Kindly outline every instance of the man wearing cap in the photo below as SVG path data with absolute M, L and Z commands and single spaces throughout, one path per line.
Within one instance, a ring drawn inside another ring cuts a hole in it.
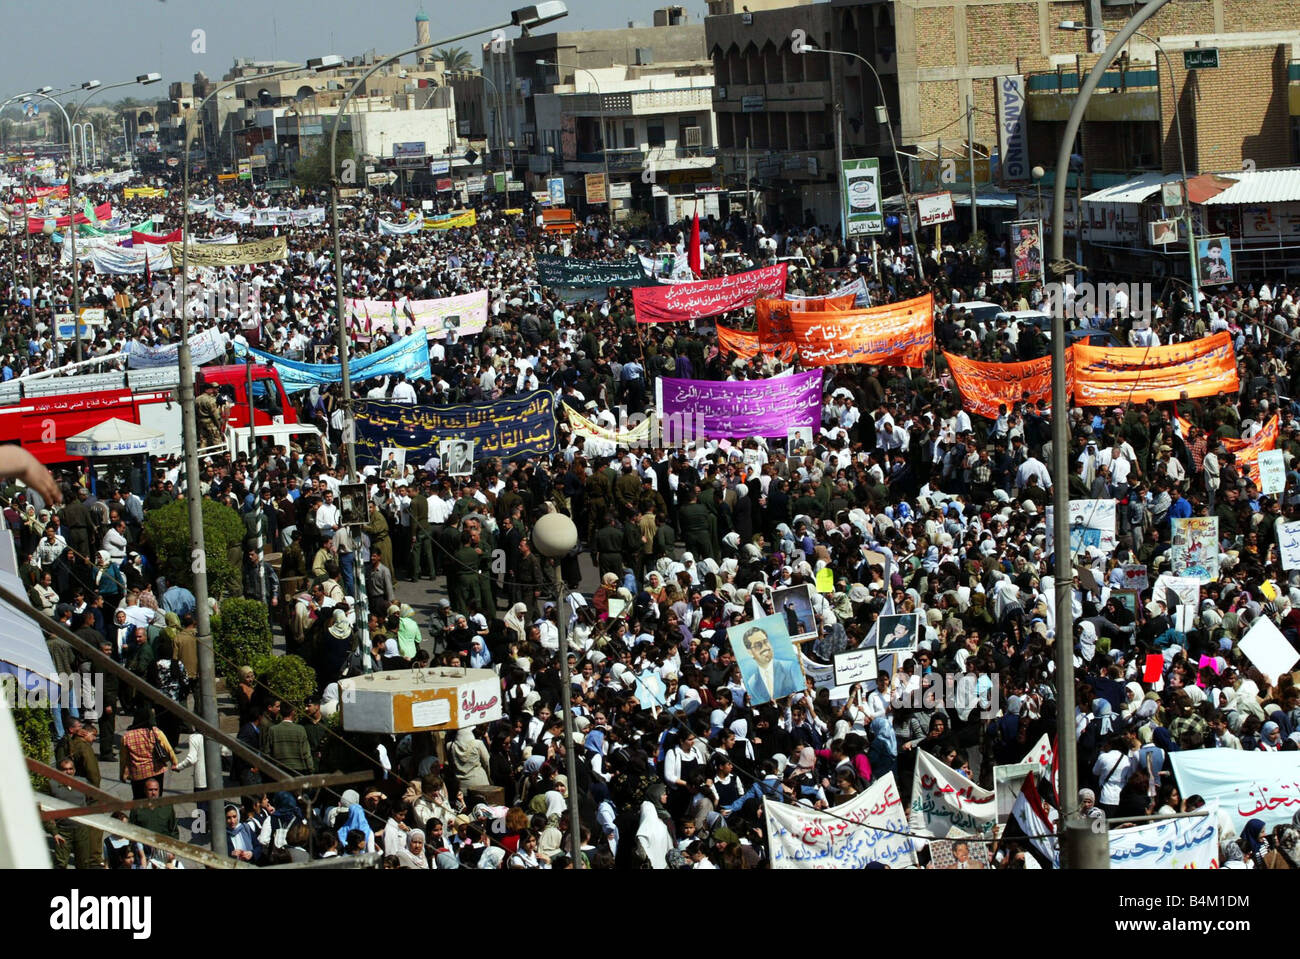
M 225 414 L 223 404 L 218 402 L 216 384 L 205 380 L 202 384 L 201 394 L 196 398 L 195 407 L 198 431 L 199 448 L 217 447 L 225 442 L 223 437 Z

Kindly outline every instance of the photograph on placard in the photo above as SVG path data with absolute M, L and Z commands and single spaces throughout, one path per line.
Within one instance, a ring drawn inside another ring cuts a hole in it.
M 804 427 L 791 427 L 787 433 L 787 457 L 791 459 L 797 459 L 801 460 L 813 450 L 813 432 L 812 427 Z
M 931 868 L 942 869 L 970 870 L 991 868 L 989 861 L 989 844 L 984 842 L 974 842 L 963 839 L 945 840 L 932 841 L 929 846 L 931 854 Z
M 403 477 L 405 473 L 406 449 L 391 447 L 382 447 L 380 459 L 381 463 L 379 472 L 381 477 L 386 479 Z
M 1197 259 L 1200 285 L 1204 286 L 1228 284 L 1233 282 L 1233 273 L 1231 239 L 1225 236 L 1197 238 Z
M 472 476 L 473 470 L 475 441 L 467 439 L 452 439 L 443 441 L 439 445 L 439 455 L 449 476 L 458 477 Z
M 750 704 L 755 706 L 778 700 L 805 689 L 806 684 L 797 649 L 789 636 L 784 615 L 775 614 L 728 628 L 727 635 L 732 652 L 741 671 L 742 682 L 749 696 Z
M 783 617 L 790 639 L 796 642 L 816 638 L 818 634 L 817 622 L 818 618 L 812 607 L 812 591 L 809 583 L 773 591 L 773 602 L 775 611 Z
M 1132 589 L 1111 589 L 1110 596 L 1118 603 L 1137 619 L 1140 595 L 1138 590 Z
M 339 500 L 340 524 L 344 526 L 358 526 L 367 524 L 369 520 L 367 485 L 363 483 L 357 484 L 344 484 L 339 486 Z
M 918 642 L 919 626 L 919 616 L 915 613 L 906 613 L 881 616 L 878 621 L 877 638 L 877 649 L 881 652 L 898 652 L 915 650 Z

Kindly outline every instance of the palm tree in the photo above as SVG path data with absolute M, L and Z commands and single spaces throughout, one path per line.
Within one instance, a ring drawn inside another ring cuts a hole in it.
M 459 46 L 441 48 L 434 51 L 434 59 L 443 60 L 446 71 L 461 71 L 470 69 L 472 65 L 471 54 Z

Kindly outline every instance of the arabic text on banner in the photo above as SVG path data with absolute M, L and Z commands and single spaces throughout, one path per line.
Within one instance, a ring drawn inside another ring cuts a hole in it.
M 909 836 L 896 834 L 908 830 L 906 814 L 897 790 L 894 774 L 890 772 L 852 799 L 823 813 L 802 805 L 786 805 L 764 800 L 764 812 L 769 831 L 769 845 L 772 869 L 862 869 L 874 862 L 882 863 L 894 869 L 916 867 L 915 843 Z
M 1229 333 L 1223 332 L 1197 340 L 1169 346 L 1125 348 L 1097 347 L 1078 343 L 1073 346 L 1074 392 L 1078 406 L 1110 406 L 1153 401 L 1162 402 L 1236 392 L 1239 386 L 1235 355 Z
M 1180 795 L 1200 795 L 1209 803 L 1216 801 L 1230 817 L 1239 835 L 1250 819 L 1258 818 L 1264 821 L 1268 830 L 1279 824 L 1290 823 L 1296 812 L 1300 812 L 1300 752 L 1231 750 L 1215 748 L 1177 751 L 1169 754 Z
M 1263 493 L 1259 459 L 1261 453 L 1274 450 L 1280 434 L 1280 417 L 1275 413 L 1254 437 L 1247 439 L 1225 438 L 1221 440 L 1226 452 L 1234 454 L 1238 469 L 1245 468 L 1253 482 Z M 1182 436 L 1186 438 L 1190 436 L 1191 422 L 1180 415 L 1176 415 L 1176 421 Z
M 816 370 L 791 376 L 734 382 L 681 379 L 662 377 L 656 380 L 657 407 L 661 414 L 666 442 L 680 441 L 670 434 L 681 430 L 692 438 L 733 439 L 743 437 L 787 437 L 790 428 L 805 427 L 819 428 L 822 397 L 822 372 Z
M 562 408 L 568 418 L 573 435 L 585 437 L 584 449 L 587 456 L 614 456 L 619 446 L 629 449 L 639 446 L 644 447 L 651 445 L 655 432 L 655 422 L 653 418 L 647 418 L 635 426 L 624 430 L 609 429 L 587 418 L 566 404 L 562 404 Z
M 996 824 L 996 800 L 994 791 L 983 789 L 957 770 L 949 768 L 924 751 L 918 750 L 909 822 L 912 828 L 933 838 L 981 836 L 990 836 Z
M 926 353 L 933 347 L 933 297 L 927 294 L 913 299 L 883 306 L 851 311 L 789 312 L 787 324 L 780 317 L 770 316 L 768 322 L 759 324 L 760 342 L 765 345 L 790 341 L 796 346 L 800 362 L 803 366 L 820 366 L 858 363 L 919 368 L 924 366 Z
M 431 377 L 427 338 L 422 335 L 413 335 L 369 355 L 352 360 L 349 366 L 350 377 L 354 382 L 364 379 L 401 373 L 409 379 L 427 379 Z M 315 386 L 341 383 L 342 375 L 340 364 L 311 364 L 288 360 L 235 342 L 236 356 L 252 355 L 258 362 L 274 364 L 286 393 L 291 394 L 307 390 Z
M 266 239 L 231 245 L 216 245 L 208 244 L 197 246 L 192 243 L 188 244 L 187 267 L 217 267 L 250 265 L 275 261 L 288 258 L 287 236 L 280 236 Z M 169 246 L 174 260 L 179 266 L 182 258 L 182 244 L 172 242 Z
M 1173 575 L 1195 578 L 1202 583 L 1215 582 L 1219 576 L 1219 517 L 1201 517 L 1173 518 L 1172 523 L 1172 535 L 1169 553 L 1170 571 Z
M 447 230 L 474 227 L 477 223 L 477 215 L 476 210 L 470 209 L 424 219 L 424 228 L 431 230 Z
M 1300 520 L 1283 523 L 1276 526 L 1281 563 L 1284 570 L 1295 570 L 1300 569 Z
M 758 334 L 744 332 L 717 325 L 716 332 L 720 351 L 734 354 L 742 360 L 748 361 L 761 352 Z M 771 351 L 778 354 L 783 362 L 791 363 L 797 353 L 792 343 L 781 344 L 779 351 Z
M 147 264 L 150 271 L 155 272 L 171 270 L 175 265 L 171 255 L 172 246 L 143 245 L 135 248 L 113 247 L 96 247 L 91 250 L 89 257 L 96 272 L 113 275 L 144 274 Z
M 418 329 L 435 338 L 445 338 L 449 327 L 459 337 L 479 334 L 485 329 L 488 313 L 488 293 L 486 289 L 456 296 L 419 300 L 406 299 L 388 300 L 350 298 L 345 300 L 345 310 L 350 322 L 354 322 L 358 331 L 368 329 L 372 332 Z
M 834 296 L 799 298 L 786 297 L 779 299 L 763 298 L 755 301 L 754 305 L 760 348 L 771 354 L 794 345 L 790 335 L 791 329 L 789 317 L 793 313 L 847 312 L 854 309 L 855 298 L 851 293 Z
M 1218 805 L 1211 803 L 1208 815 L 1197 818 L 1184 818 L 1144 824 L 1109 831 L 1110 869 L 1218 869 L 1219 850 Z
M 28 218 L 28 233 L 42 233 L 46 222 L 53 222 L 56 229 L 66 229 L 73 221 L 73 214 L 54 218 L 49 218 L 38 216 Z M 95 221 L 102 222 L 111 219 L 113 215 L 111 203 L 107 202 L 93 209 Z M 92 222 L 84 212 L 76 212 L 74 221 L 79 224 L 88 224 Z
M 648 282 L 640 259 L 630 259 L 614 262 L 589 260 L 575 257 L 536 255 L 537 281 L 544 286 L 556 288 L 563 287 L 638 287 Z
M 1028 361 L 1011 363 L 996 363 L 979 361 L 946 352 L 942 353 L 962 398 L 963 408 L 969 412 L 991 419 L 998 418 L 1000 404 L 1011 410 L 1024 399 L 1032 406 L 1042 399 L 1050 406 L 1051 398 L 1051 355 Z M 1067 395 L 1072 389 L 1071 369 L 1067 350 Z
M 750 305 L 756 298 L 779 296 L 785 289 L 787 265 L 781 264 L 716 279 L 654 287 L 639 287 L 632 291 L 637 322 L 644 323 L 683 321 L 713 316 Z
M 174 366 L 178 364 L 179 342 L 157 346 L 150 346 L 134 341 L 129 341 L 121 352 L 128 358 L 128 366 L 134 369 Z M 205 364 L 225 356 L 227 338 L 225 334 L 214 330 L 205 330 L 190 337 L 191 359 L 195 366 Z
M 393 447 L 420 454 L 420 462 L 435 453 L 441 441 L 452 439 L 473 439 L 475 461 L 491 457 L 509 458 L 526 454 L 546 454 L 554 448 L 556 439 L 555 402 L 553 393 L 543 390 L 487 404 L 451 406 L 411 405 L 379 401 L 359 401 L 355 405 L 357 459 L 360 465 L 379 464 L 383 448 Z
M 824 296 L 803 297 L 797 294 L 787 293 L 785 298 L 791 300 L 810 299 L 814 300 L 830 298 L 835 298 L 846 295 L 853 295 L 855 308 L 864 308 L 870 305 L 870 297 L 864 276 L 859 275 L 856 279 L 849 283 L 837 288 Z
M 137 198 L 158 198 L 165 197 L 167 192 L 164 188 L 158 187 L 142 187 L 125 187 L 123 190 L 123 196 L 124 200 L 129 200 Z
M 423 222 L 421 218 L 417 218 L 404 223 L 396 223 L 388 221 L 382 218 L 378 218 L 378 235 L 407 235 L 420 232 L 423 228 Z

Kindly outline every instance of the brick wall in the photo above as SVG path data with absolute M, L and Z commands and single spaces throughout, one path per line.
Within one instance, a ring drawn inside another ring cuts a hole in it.
M 1220 69 L 1195 71 L 1189 95 L 1196 121 L 1194 148 L 1187 162 L 1205 172 L 1237 170 L 1249 158 L 1261 169 L 1291 164 L 1287 69 L 1289 49 L 1285 44 L 1272 47 L 1237 50 L 1220 49 Z M 1180 85 L 1185 75 L 1180 57 L 1174 57 L 1174 71 Z
M 941 8 L 918 8 L 915 13 L 916 35 L 916 58 L 918 67 L 926 67 L 934 65 L 956 65 L 957 59 L 954 19 L 954 8 Z
M 1003 4 L 968 6 L 965 11 L 967 36 L 966 45 L 968 63 L 973 65 L 1011 62 L 1019 55 L 1038 56 L 1040 52 L 1040 35 L 1037 3 L 1009 3 Z M 922 64 L 922 66 L 938 66 L 943 64 Z

